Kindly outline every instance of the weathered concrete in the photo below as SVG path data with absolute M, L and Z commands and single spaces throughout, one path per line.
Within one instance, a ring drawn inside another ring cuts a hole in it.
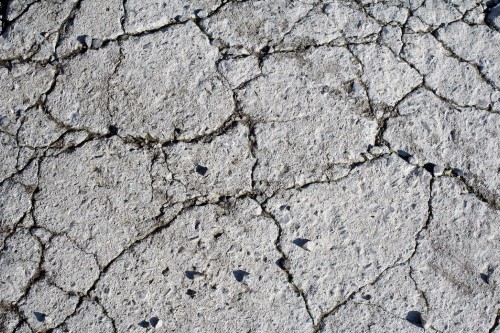
M 0 2 L 0 331 L 11 333 L 58 332 L 307 332 L 500 332 L 500 0 L 5 0 Z

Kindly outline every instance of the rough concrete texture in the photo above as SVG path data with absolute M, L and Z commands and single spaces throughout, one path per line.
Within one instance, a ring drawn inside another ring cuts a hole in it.
M 313 332 L 500 332 L 500 0 L 0 0 L 0 333 L 58 332 Z

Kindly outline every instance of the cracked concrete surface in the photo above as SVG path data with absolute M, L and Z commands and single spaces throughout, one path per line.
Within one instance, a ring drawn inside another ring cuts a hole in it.
M 500 332 L 500 0 L 110 0 L 2 0 L 0 4 L 0 333 L 58 332 Z

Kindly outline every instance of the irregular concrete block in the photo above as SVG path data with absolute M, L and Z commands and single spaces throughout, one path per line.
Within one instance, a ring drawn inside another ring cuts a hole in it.
M 462 16 L 461 12 L 455 8 L 453 4 L 447 1 L 443 0 L 426 0 L 421 6 L 414 11 L 414 15 L 421 19 L 425 23 L 434 28 L 439 26 L 442 24 L 447 24 L 457 20 L 461 18 Z
M 228 80 L 233 90 L 242 84 L 259 76 L 261 72 L 258 59 L 254 56 L 246 56 L 248 57 L 236 58 L 221 61 L 218 66 L 218 68 L 222 75 Z
M 35 104 L 43 93 L 49 90 L 55 73 L 55 68 L 50 65 L 44 67 L 25 63 L 13 64 L 10 69 L 3 67 L 0 68 L 0 85 L 2 88 L 2 93 L 0 96 L 0 129 L 14 135 L 18 129 L 20 124 L 19 119 L 26 110 Z
M 30 290 L 25 299 L 20 302 L 20 310 L 26 319 L 29 326 L 38 331 L 45 331 L 56 327 L 64 322 L 74 311 L 78 302 L 78 296 L 65 293 L 60 289 L 50 284 L 45 280 L 41 280 L 36 282 L 31 286 Z
M 422 78 L 416 70 L 412 68 L 406 63 L 396 57 L 388 48 L 374 44 L 367 45 L 356 45 L 352 47 L 353 53 L 359 58 L 363 65 L 363 72 L 362 79 L 366 83 L 368 90 L 368 94 L 375 107 L 392 107 L 414 88 L 421 84 Z
M 277 45 L 282 39 L 293 27 L 300 19 L 307 15 L 308 11 L 312 9 L 312 5 L 299 1 L 282 0 L 270 1 L 260 1 L 253 0 L 241 2 L 230 2 L 223 7 L 211 17 L 202 20 L 201 25 L 205 31 L 222 44 L 223 47 L 230 48 L 237 54 L 241 54 L 259 52 L 265 48 Z
M 254 179 L 258 182 L 278 182 L 287 186 L 305 182 L 321 177 L 331 164 L 358 162 L 364 159 L 361 155 L 375 139 L 377 123 L 371 118 L 366 93 L 359 79 L 361 67 L 347 49 L 340 47 L 323 47 L 296 54 L 275 54 L 265 60 L 260 77 L 252 81 L 237 94 L 243 113 L 251 117 L 257 124 L 254 131 L 256 142 L 255 156 L 259 160 L 254 171 Z
M 450 100 L 460 106 L 476 106 L 480 108 L 487 108 L 497 100 L 492 99 L 494 90 L 488 83 L 483 80 L 474 67 L 467 63 L 461 62 L 455 58 L 430 34 L 405 34 L 403 37 L 404 46 L 401 54 L 407 61 L 414 65 L 425 78 L 425 84 L 440 96 Z
M 66 125 L 76 129 L 84 129 L 103 134 L 108 133 L 112 122 L 109 110 L 110 97 L 109 92 L 109 81 L 120 61 L 120 50 L 118 45 L 112 43 L 105 47 L 98 50 L 91 50 L 71 61 L 63 62 L 61 71 L 57 76 L 55 86 L 51 94 L 47 97 L 46 106 L 48 112 L 55 118 Z
M 500 89 L 500 34 L 486 26 L 476 25 L 478 26 L 471 26 L 462 22 L 455 22 L 437 31 L 437 38 L 441 41 L 456 54 L 467 61 L 474 63 L 485 77 L 490 80 L 496 85 L 497 89 Z
M 432 200 L 432 217 L 423 238 L 419 242 L 417 251 L 411 262 L 414 278 L 418 286 L 424 293 L 429 303 L 428 323 L 438 330 L 488 331 L 492 327 L 497 315 L 499 294 L 500 290 L 498 286 L 500 261 L 498 255 L 500 245 L 498 241 L 500 226 L 500 214 L 468 192 L 457 180 L 447 177 L 436 179 L 433 185 Z
M 125 10 L 126 12 L 124 24 L 127 33 L 136 33 L 148 30 L 156 29 L 166 25 L 192 18 L 199 17 L 200 13 L 204 12 L 207 14 L 212 12 L 220 6 L 222 2 L 221 0 L 171 0 L 167 1 L 151 0 L 129 0 L 125 2 Z
M 41 164 L 39 190 L 35 195 L 36 199 L 34 212 L 38 225 L 58 233 L 64 232 L 76 242 L 86 252 L 95 254 L 101 266 L 105 265 L 128 245 L 155 226 L 154 217 L 160 214 L 160 209 L 166 201 L 164 194 L 157 194 L 152 187 L 152 180 L 149 172 L 153 156 L 151 152 L 126 144 L 116 138 L 90 141 L 76 150 L 66 151 L 59 155 L 44 159 Z
M 49 0 L 47 1 L 36 1 L 31 6 L 26 7 L 27 11 L 11 24 L 3 32 L 0 44 L 0 59 L 30 59 L 44 61 L 48 61 L 53 54 L 58 38 L 59 30 L 77 4 L 78 0 Z
M 379 24 L 372 18 L 366 15 L 354 2 L 339 0 L 324 4 L 319 4 L 302 19 L 300 19 L 284 37 L 282 43 L 276 48 L 287 50 L 294 49 L 311 45 L 322 45 L 336 40 L 347 43 L 363 42 L 375 39 L 381 28 Z
M 69 21 L 66 25 L 57 49 L 58 56 L 68 54 L 85 46 L 91 48 L 97 47 L 105 41 L 115 39 L 123 33 L 121 21 L 125 14 L 122 1 L 118 0 L 114 0 L 103 2 L 100 0 L 89 0 L 80 2 L 80 6 L 73 19 Z
M 57 140 L 66 130 L 62 125 L 55 122 L 49 118 L 42 108 L 32 108 L 24 112 L 21 118 L 21 125 L 17 133 L 17 138 L 20 145 L 32 147 L 32 148 L 47 147 Z
M 16 302 L 24 293 L 29 286 L 32 279 L 37 275 L 42 251 L 40 244 L 34 237 L 25 231 L 18 231 L 6 240 L 0 255 L 0 301 L 7 304 Z
M 410 12 L 408 8 L 401 7 L 399 2 L 396 6 L 390 3 L 380 2 L 378 3 L 374 3 L 367 6 L 366 9 L 369 15 L 373 17 L 378 21 L 380 21 L 385 24 L 394 23 L 400 25 L 404 24 L 407 20 Z
M 415 246 L 415 236 L 425 224 L 427 217 L 430 175 L 427 171 L 413 167 L 394 155 L 387 158 L 379 158 L 366 163 L 355 169 L 349 176 L 330 184 L 314 184 L 304 188 L 280 192 L 266 203 L 266 208 L 281 226 L 281 247 L 289 260 L 290 270 L 298 287 L 304 291 L 314 318 L 319 318 L 321 314 L 334 308 L 359 289 L 375 281 L 382 272 L 394 265 L 410 258 Z M 314 250 L 307 250 L 299 245 L 304 242 L 315 242 Z
M 226 133 L 216 137 L 209 143 L 186 143 L 182 142 L 170 145 L 165 148 L 166 157 L 168 168 L 176 180 L 185 185 L 188 189 L 201 195 L 216 199 L 225 196 L 238 196 L 250 192 L 252 188 L 251 174 L 255 160 L 252 156 L 248 142 L 249 129 L 242 125 L 238 125 Z
M 217 49 L 209 44 L 208 40 L 192 22 L 184 25 L 173 26 L 161 31 L 140 37 L 132 37 L 122 43 L 123 58 L 111 82 L 110 110 L 113 123 L 119 130 L 119 135 L 154 139 L 163 142 L 175 139 L 190 139 L 216 131 L 234 111 L 232 92 L 224 83 L 216 70 L 215 62 L 218 56 Z M 143 71 L 147 67 L 152 71 Z M 191 41 L 187 45 L 186 38 Z
M 99 267 L 93 255 L 85 253 L 74 244 L 71 240 L 64 236 L 56 236 L 50 240 L 49 244 L 45 246 L 43 269 L 47 278 L 60 288 L 68 292 L 82 293 L 86 293 L 88 289 L 92 286 L 99 276 Z

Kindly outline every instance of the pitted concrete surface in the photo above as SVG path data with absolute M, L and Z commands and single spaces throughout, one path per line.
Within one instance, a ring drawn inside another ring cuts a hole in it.
M 0 333 L 60 332 L 266 332 L 479 332 L 500 333 L 500 0 L 1 0 L 0 5 Z

